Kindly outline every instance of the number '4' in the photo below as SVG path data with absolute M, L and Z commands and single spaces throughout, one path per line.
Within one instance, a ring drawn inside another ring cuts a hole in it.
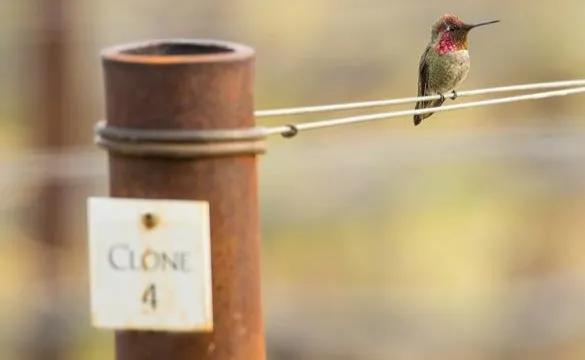
M 142 302 L 147 305 L 151 307 L 152 310 L 155 310 L 156 308 L 157 303 L 156 290 L 155 284 L 150 284 L 145 290 L 143 293 L 142 298 Z

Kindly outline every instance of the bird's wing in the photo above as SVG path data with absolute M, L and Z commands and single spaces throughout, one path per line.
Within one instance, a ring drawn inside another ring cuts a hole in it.
M 418 96 L 423 96 L 427 95 L 428 85 L 428 64 L 426 60 L 428 52 L 430 51 L 430 46 L 425 49 L 422 55 L 419 62 L 419 67 L 418 90 Z
M 431 49 L 429 45 L 423 53 L 420 59 L 419 64 L 418 92 L 418 96 L 424 96 L 429 95 L 428 89 L 429 81 L 429 73 L 428 64 L 426 60 L 428 53 Z M 428 108 L 432 101 L 418 101 L 416 105 L 415 109 Z M 430 116 L 432 114 L 426 114 L 422 115 L 414 115 L 414 122 L 416 126 L 425 118 Z

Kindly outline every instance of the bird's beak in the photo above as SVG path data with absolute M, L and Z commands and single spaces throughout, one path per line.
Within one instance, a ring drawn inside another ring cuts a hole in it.
M 482 23 L 472 24 L 466 25 L 466 30 L 468 30 L 468 31 L 474 28 L 487 25 L 497 23 L 501 21 L 499 20 L 492 20 L 494 21 L 480 22 Z

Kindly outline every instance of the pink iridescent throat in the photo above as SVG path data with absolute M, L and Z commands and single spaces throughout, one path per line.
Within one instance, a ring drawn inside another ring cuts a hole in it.
M 455 51 L 459 49 L 456 43 L 453 38 L 452 38 L 450 33 L 446 32 L 441 34 L 441 37 L 438 43 L 435 48 L 435 49 L 439 55 L 444 55 L 451 52 Z

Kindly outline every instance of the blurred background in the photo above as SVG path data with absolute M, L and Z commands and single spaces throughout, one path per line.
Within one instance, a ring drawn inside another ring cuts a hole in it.
M 482 359 L 585 359 L 585 98 L 576 96 L 437 114 L 415 129 L 408 118 L 309 132 L 292 140 L 272 138 L 260 168 L 263 248 L 263 290 L 269 357 L 277 360 Z M 89 320 L 85 197 L 107 194 L 106 154 L 92 145 L 92 125 L 105 113 L 99 52 L 103 47 L 132 41 L 166 37 L 217 38 L 249 44 L 257 50 L 256 104 L 258 109 L 415 96 L 418 60 L 430 36 L 430 26 L 442 13 L 453 12 L 471 22 L 501 18 L 502 23 L 471 33 L 472 71 L 462 89 L 583 77 L 585 58 L 585 3 L 581 0 L 537 1 L 480 1 L 296 0 L 187 1 L 133 0 L 122 1 L 8 0 L 0 1 L 0 324 L 1 359 L 113 359 L 113 333 L 91 328 Z

